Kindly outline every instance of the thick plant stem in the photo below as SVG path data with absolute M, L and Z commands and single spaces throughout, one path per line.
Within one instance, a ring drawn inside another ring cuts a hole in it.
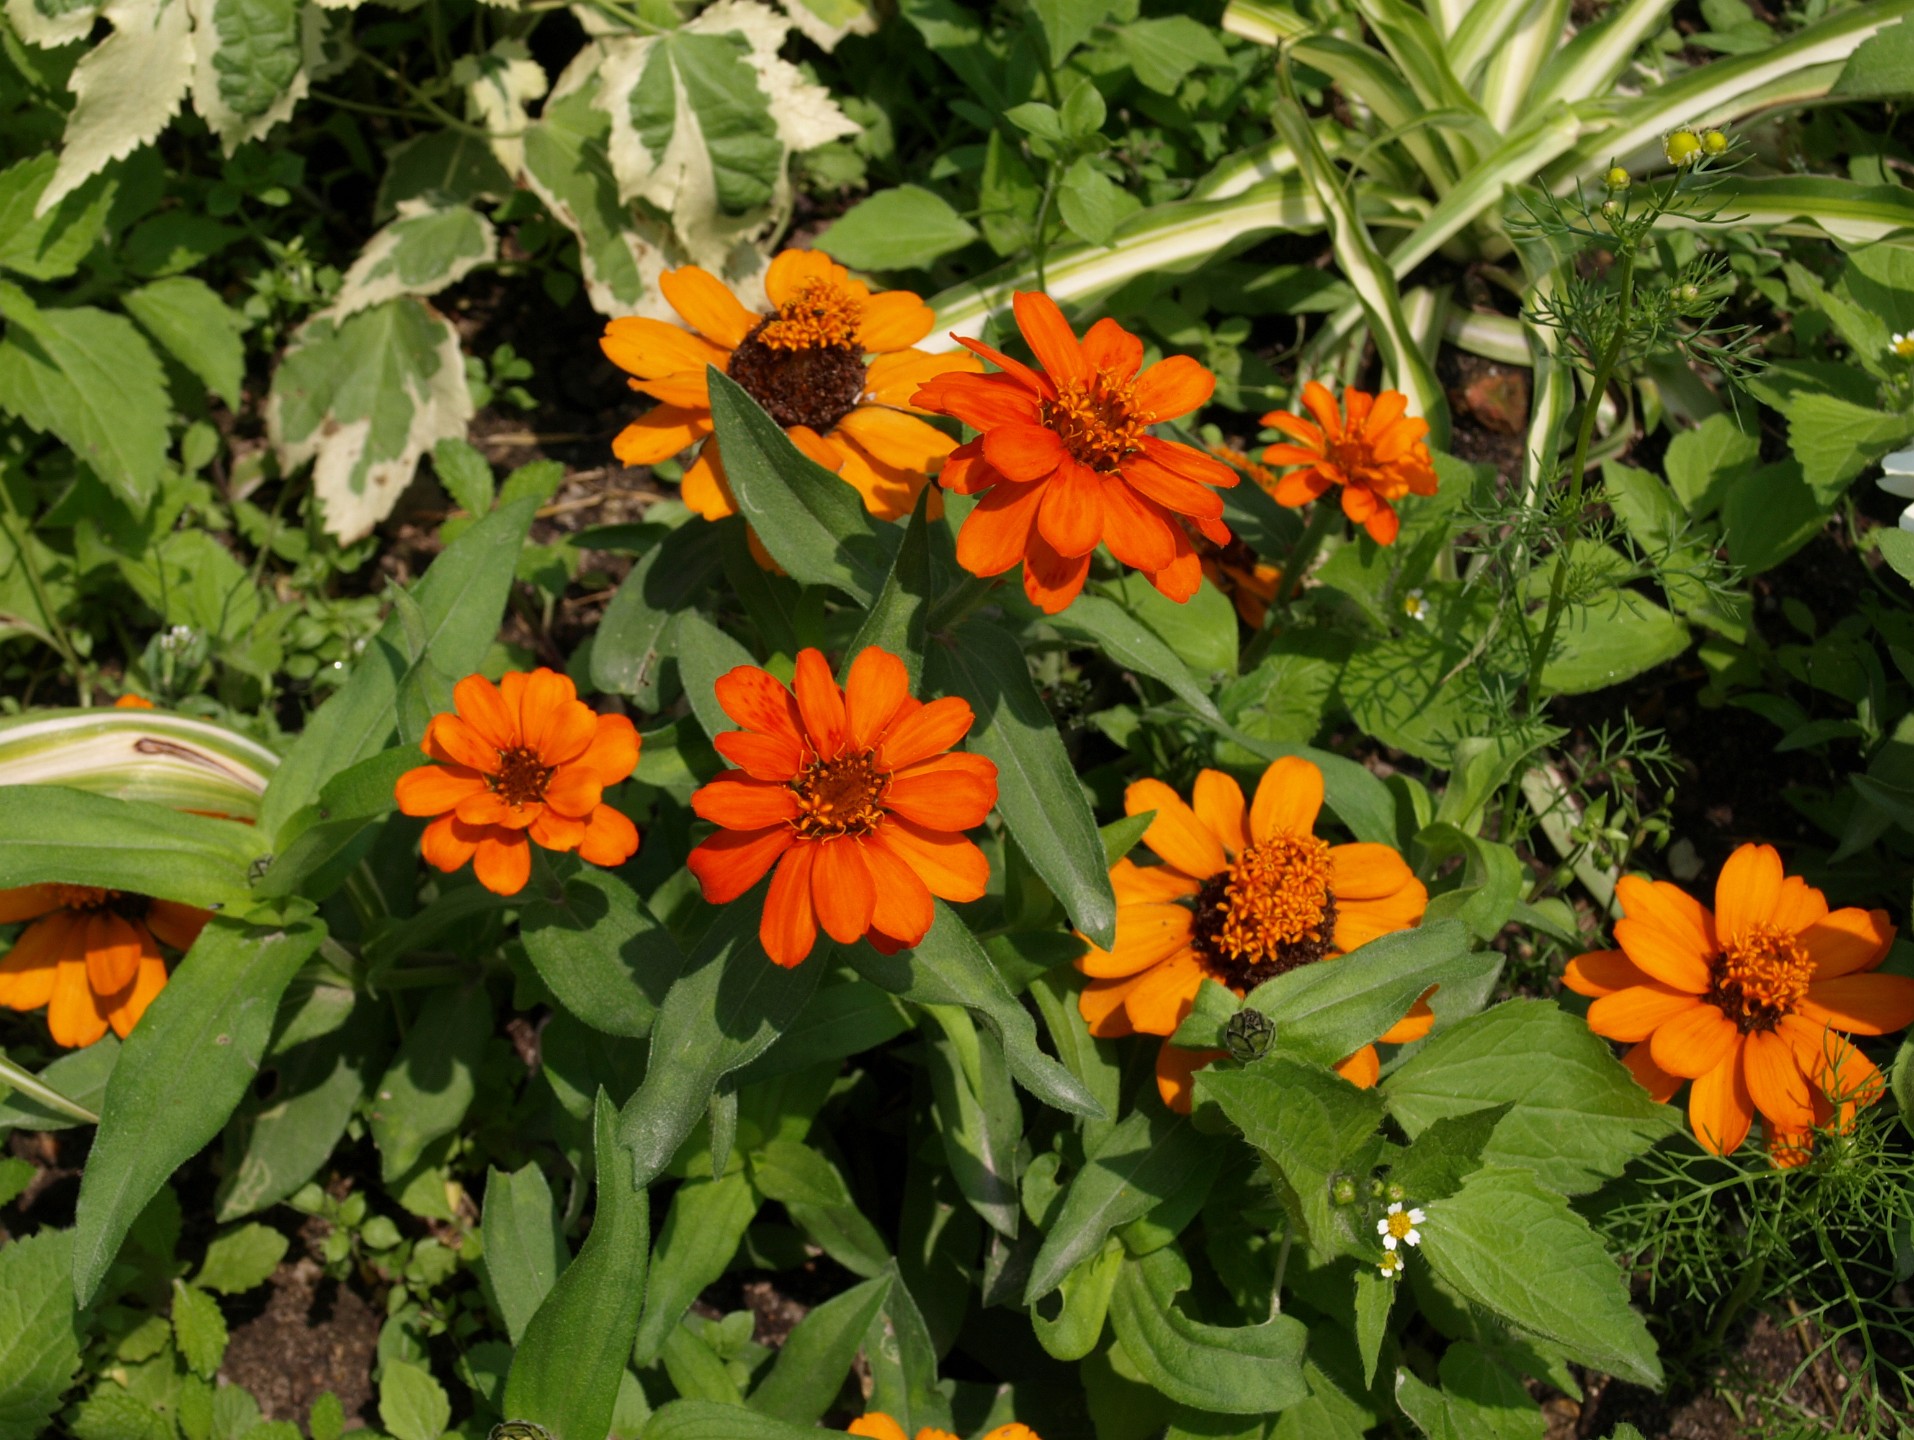
M 928 633 L 937 634 L 953 628 L 983 604 L 1000 583 L 1000 577 L 967 575 L 964 579 L 932 603 L 926 623 Z
M 1324 539 L 1341 515 L 1340 507 L 1326 495 L 1315 501 L 1307 527 L 1288 557 L 1278 590 L 1271 603 L 1271 613 L 1284 609 L 1295 596 Z
M 1271 1292 L 1269 1318 L 1273 1321 L 1281 1314 L 1281 1297 L 1286 1274 L 1287 1265 L 1293 1241 L 1293 1223 L 1286 1218 L 1281 1244 L 1275 1264 Z
M 1600 405 L 1625 343 L 1633 295 L 1635 256 L 1632 246 L 1623 250 L 1619 280 L 1619 304 L 1613 332 L 1598 358 L 1578 430 L 1571 464 L 1569 500 L 1570 532 L 1568 540 L 1556 550 L 1548 606 L 1538 644 L 1533 653 L 1523 693 L 1524 709 L 1534 712 L 1544 669 L 1564 610 L 1569 551 L 1581 523 L 1587 459 Z

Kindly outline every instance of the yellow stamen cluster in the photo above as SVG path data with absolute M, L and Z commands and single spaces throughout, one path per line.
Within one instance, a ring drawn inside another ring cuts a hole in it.
M 498 771 L 487 779 L 490 786 L 507 805 L 520 806 L 541 801 L 554 768 L 546 765 L 536 751 L 523 746 L 500 752 Z
M 1792 1012 L 1805 995 L 1813 975 L 1814 961 L 1796 934 L 1770 924 L 1758 924 L 1730 939 L 1712 962 L 1712 985 L 1706 997 L 1744 1032 L 1773 1029 L 1779 1018 Z
M 1041 423 L 1056 434 L 1074 459 L 1092 469 L 1106 472 L 1117 469 L 1124 458 L 1141 449 L 1145 432 L 1156 416 L 1136 406 L 1134 381 L 1111 385 L 1103 375 L 1094 375 L 1085 381 L 1058 381 L 1058 396 L 1041 404 Z
M 1399 1241 L 1405 1239 L 1415 1227 L 1410 1214 L 1406 1211 L 1398 1211 L 1386 1216 L 1387 1233 Z
M 817 840 L 868 834 L 878 826 L 884 816 L 881 801 L 891 776 L 877 767 L 873 750 L 812 762 L 789 783 L 797 798 L 800 813 L 792 823 L 803 838 Z
M 1284 835 L 1247 847 L 1231 869 L 1221 905 L 1222 921 L 1214 939 L 1219 948 L 1245 964 L 1256 965 L 1272 959 L 1280 948 L 1306 940 L 1320 940 L 1329 898 L 1329 845 L 1312 835 Z
M 857 349 L 864 308 L 863 301 L 832 280 L 817 280 L 806 283 L 798 294 L 780 308 L 778 314 L 758 331 L 755 338 L 769 348 L 789 351 L 837 348 Z

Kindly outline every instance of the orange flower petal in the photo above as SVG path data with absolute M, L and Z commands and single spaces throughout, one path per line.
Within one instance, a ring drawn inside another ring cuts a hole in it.
M 814 844 L 795 844 L 788 850 L 772 877 L 760 923 L 759 938 L 768 957 L 781 968 L 792 968 L 802 962 L 814 947 L 817 925 L 812 900 L 811 872 L 820 848 Z
M 968 733 L 974 722 L 974 714 L 968 702 L 958 696 L 945 696 L 923 704 L 895 719 L 877 747 L 875 759 L 880 769 L 898 771 L 948 750 Z
M 1103 527 L 1102 482 L 1097 473 L 1064 455 L 1046 487 L 1038 515 L 1038 531 L 1059 555 L 1072 558 L 1085 555 L 1101 541 Z
M 925 828 L 903 818 L 895 816 L 865 839 L 867 845 L 876 844 L 888 849 L 912 869 L 935 897 L 962 904 L 981 897 L 988 884 L 988 863 L 980 849 L 964 836 Z
M 983 823 L 998 796 L 996 764 L 984 757 L 958 752 L 935 757 L 894 774 L 882 802 L 887 809 L 928 828 L 965 832 Z
M 1227 1055 L 1228 1051 L 1182 1049 L 1165 1040 L 1159 1047 L 1155 1069 L 1158 1092 L 1165 1106 L 1175 1113 L 1188 1115 L 1193 1107 L 1193 1082 L 1195 1073 Z
M 1037 532 L 1031 535 L 1029 548 L 1026 554 L 1023 581 L 1026 598 L 1045 614 L 1054 615 L 1066 609 L 1080 593 L 1087 577 L 1090 561 L 1089 553 L 1074 557 L 1063 557 Z
M 500 763 L 500 746 L 489 742 L 476 728 L 455 714 L 441 713 L 430 718 L 421 747 L 428 756 L 443 763 L 460 766 L 471 772 L 482 775 L 496 773 Z
M 1737 848 L 1723 867 L 1717 882 L 1715 914 L 1717 938 L 1724 944 L 1748 932 L 1752 927 L 1772 921 L 1785 877 L 1781 858 L 1771 845 L 1746 844 Z
M 1113 319 L 1105 317 L 1095 322 L 1085 334 L 1080 345 L 1081 354 L 1088 369 L 1104 377 L 1105 381 L 1121 383 L 1135 376 L 1142 362 L 1144 349 L 1141 339 L 1125 329 Z
M 436 816 L 454 809 L 463 801 L 486 792 L 486 782 L 480 774 L 463 766 L 433 764 L 419 767 L 401 775 L 395 785 L 395 800 L 401 813 L 416 817 Z
M 1250 828 L 1252 840 L 1262 842 L 1283 835 L 1303 836 L 1312 834 L 1323 803 L 1324 785 L 1321 770 L 1309 761 L 1296 757 L 1282 757 L 1271 763 L 1260 780 L 1251 805 Z
M 421 853 L 426 862 L 445 873 L 455 872 L 473 858 L 481 832 L 459 821 L 455 814 L 445 814 L 426 827 L 421 838 Z
M 759 322 L 760 317 L 747 309 L 721 281 L 694 264 L 664 272 L 659 278 L 658 286 L 668 303 L 692 326 L 717 345 L 728 351 L 736 348 Z
M 510 896 L 522 890 L 530 875 L 530 844 L 522 831 L 493 825 L 486 828 L 478 841 L 474 856 L 474 873 L 482 885 L 496 894 Z
M 685 864 L 699 882 L 704 900 L 713 904 L 725 904 L 748 892 L 796 841 L 791 827 L 781 824 L 757 831 L 720 830 L 693 848 Z
M 714 695 L 722 709 L 744 729 L 799 744 L 803 737 L 801 717 L 795 698 L 784 685 L 766 672 L 754 666 L 737 666 L 714 683 Z
M 1126 857 L 1117 861 L 1110 871 L 1110 878 L 1118 905 L 1174 900 L 1196 894 L 1201 882 L 1170 866 L 1140 866 Z
M 747 731 L 720 732 L 711 742 L 719 754 L 756 779 L 783 782 L 791 780 L 805 763 L 803 748 L 797 740 L 758 734 Z
M 57 968 L 46 1017 L 49 1031 L 55 1043 L 66 1048 L 83 1048 L 97 1042 L 107 1031 L 109 1024 L 106 1011 L 88 981 L 85 958 L 70 956 L 62 959 Z
M 1372 507 L 1364 506 L 1368 513 L 1361 523 L 1372 540 L 1379 545 L 1392 545 L 1397 537 L 1400 527 L 1399 515 L 1385 502 L 1375 499 Z M 1357 497 L 1366 497 L 1364 492 L 1350 486 L 1343 491 L 1344 510 L 1354 520 Z
M 547 781 L 544 790 L 544 803 L 563 814 L 582 819 L 598 806 L 602 799 L 604 786 L 597 772 L 589 766 L 575 763 L 558 767 Z
M 1874 1062 L 1837 1033 L 1797 1015 L 1783 1016 L 1775 1032 L 1789 1043 L 1802 1070 L 1823 1093 L 1826 1099 L 1847 1106 L 1876 1103 L 1885 1092 L 1885 1082 Z
M 1376 843 L 1358 842 L 1333 846 L 1329 850 L 1331 869 L 1330 887 L 1339 904 L 1357 901 L 1385 899 L 1397 895 L 1406 887 L 1417 882 L 1404 858 L 1391 847 Z
M 590 768 L 599 778 L 601 785 L 608 788 L 628 778 L 636 768 L 641 751 L 641 737 L 632 722 L 626 716 L 615 714 L 594 715 L 594 733 L 584 753 L 576 759 L 576 763 Z
M 954 417 L 975 430 L 986 431 L 1007 424 L 1040 425 L 1041 417 L 1038 394 L 1011 376 L 952 373 L 933 377 L 908 394 L 910 406 Z M 877 368 L 873 367 L 870 391 L 875 399 L 890 400 L 893 392 L 876 389 Z
M 1379 1078 L 1380 1070 L 1379 1056 L 1373 1045 L 1366 1045 L 1333 1067 L 1345 1080 L 1360 1089 L 1373 1088 Z
M 565 814 L 545 806 L 524 830 L 532 842 L 546 849 L 559 852 L 571 852 L 581 844 L 587 833 L 587 821 L 584 817 Z
M 836 429 L 852 439 L 879 462 L 905 470 L 923 472 L 932 468 L 956 447 L 957 441 L 923 421 L 899 411 L 871 406 L 861 406 L 839 419 Z
M 1207 877 L 1227 868 L 1229 862 L 1221 842 L 1174 790 L 1159 780 L 1147 778 L 1132 782 L 1125 790 L 1125 814 L 1131 816 L 1154 810 L 1155 815 L 1142 837 L 1143 843 L 1170 864 L 1192 876 Z
M 927 353 L 913 348 L 875 355 L 867 371 L 865 395 L 874 402 L 899 408 L 919 408 L 914 397 L 919 388 L 945 376 L 979 376 L 983 367 L 973 356 L 965 352 Z M 1034 398 L 1025 393 L 1025 411 L 1015 418 L 1034 419 L 1036 415 Z
M 788 785 L 754 779 L 736 772 L 726 772 L 693 792 L 690 803 L 695 815 L 731 830 L 757 830 L 795 820 L 799 812 L 797 796 Z
M 1198 518 L 1217 518 L 1223 514 L 1223 499 L 1213 490 L 1179 474 L 1145 454 L 1127 456 L 1120 467 L 1122 479 L 1144 497 L 1176 513 Z
M 1241 788 L 1233 778 L 1220 770 L 1206 769 L 1199 772 L 1192 791 L 1192 810 L 1219 842 L 1232 859 L 1248 845 L 1246 802 Z
M 1291 472 L 1280 480 L 1272 496 L 1278 504 L 1295 508 L 1319 499 L 1336 482 L 1319 467 L 1307 470 Z
M 1637 966 L 1654 979 L 1674 988 L 1694 994 L 1704 994 L 1713 984 L 1707 953 L 1688 948 L 1683 942 L 1658 926 L 1631 916 L 1614 922 L 1615 941 Z
M 983 435 L 983 453 L 991 465 L 1011 481 L 1029 483 L 1049 478 L 1069 455 L 1062 442 L 1054 432 L 1042 425 L 1017 423 L 994 426 Z
M 621 865 L 637 852 L 640 842 L 636 827 L 629 818 L 609 805 L 601 804 L 592 811 L 585 824 L 585 833 L 578 846 L 580 858 L 597 865 L 606 866 Z
M 821 651 L 808 647 L 799 653 L 795 666 L 794 689 L 807 736 L 818 755 L 836 757 L 844 742 L 847 729 L 847 719 L 842 696 Z
M 1862 910 L 1856 906 L 1832 912 L 1800 933 L 1800 940 L 1813 958 L 1815 980 L 1825 980 L 1874 968 L 1886 955 L 1897 933 L 1884 910 Z
M 1107 951 L 1094 946 L 1074 963 L 1080 972 L 1095 979 L 1111 979 L 1136 974 L 1188 948 L 1192 931 L 1192 911 L 1177 904 L 1128 904 L 1118 906 L 1116 939 L 1113 948 Z
M 1698 1078 L 1712 1070 L 1726 1058 L 1737 1042 L 1739 1033 L 1734 1023 L 1712 1005 L 1700 1004 L 1685 1010 L 1659 1026 L 1648 1039 L 1652 1059 L 1660 1069 L 1671 1075 L 1689 1079 Z
M 635 466 L 656 464 L 679 453 L 712 433 L 714 425 L 709 409 L 660 403 L 627 425 L 613 440 L 613 453 L 623 464 Z
M 1136 383 L 1135 402 L 1141 410 L 1149 412 L 1152 421 L 1172 420 L 1200 407 L 1210 399 L 1215 387 L 1215 375 L 1191 357 L 1176 354 L 1159 361 L 1142 372 Z
M 166 965 L 156 950 L 142 955 L 135 976 L 126 988 L 106 1000 L 109 1023 L 117 1035 L 126 1039 L 167 982 Z
M 1698 1141 L 1707 1149 L 1719 1155 L 1730 1154 L 1743 1143 L 1752 1124 L 1753 1105 L 1744 1077 L 1738 1046 L 1737 1051 L 1691 1086 L 1688 1110 L 1690 1125 Z
M 151 947 L 151 941 L 142 930 L 113 912 L 102 909 L 87 914 L 82 929 L 80 943 L 84 951 L 89 983 L 97 994 L 109 995 L 122 989 L 132 981 L 143 950 Z
M 1135 1033 L 1124 1004 L 1137 981 L 1133 977 L 1112 981 L 1093 981 L 1079 993 L 1079 1012 L 1092 1036 L 1098 1038 L 1117 1038 Z
M 522 829 L 531 824 L 544 809 L 538 802 L 528 806 L 510 806 L 494 792 L 482 790 L 462 800 L 452 813 L 456 819 L 465 826 L 480 828 L 496 825 Z
M 1788 1130 L 1800 1130 L 1812 1127 L 1814 1116 L 1808 1084 L 1788 1042 L 1771 1032 L 1756 1031 L 1746 1035 L 1742 1050 L 1742 1070 L 1749 1095 L 1754 1107 L 1779 1127 Z
M 609 321 L 600 342 L 602 351 L 616 366 L 646 380 L 691 371 L 702 373 L 707 365 L 725 366 L 728 351 L 676 325 L 649 317 L 620 317 Z
M 1200 587 L 1203 576 L 1201 561 L 1187 541 L 1180 535 L 1177 539 L 1177 553 L 1171 564 L 1148 575 L 1149 582 L 1169 600 L 1181 605 L 1191 599 Z
M 905 946 L 916 946 L 934 922 L 934 911 L 931 894 L 923 879 L 894 851 L 884 845 L 863 845 L 863 858 L 876 888 L 871 924 L 873 928 L 895 938 Z
M 1828 915 L 1828 906 L 1824 895 L 1798 876 L 1789 876 L 1784 879 L 1777 901 L 1772 923 L 1784 931 L 1797 934 L 1821 922 Z
M 491 751 L 498 752 L 515 748 L 521 743 L 517 716 L 497 687 L 482 675 L 474 674 L 463 678 L 454 688 L 454 700 L 458 716 Z M 492 769 L 497 765 L 495 754 Z
M 154 900 L 149 903 L 145 919 L 147 927 L 160 942 L 180 951 L 189 950 L 211 918 L 212 912 L 172 901 Z
M 58 966 L 74 947 L 77 926 L 72 912 L 61 909 L 38 920 L 23 931 L 5 957 L 0 959 L 0 1003 L 16 1010 L 32 1010 L 48 1004 L 53 993 Z
M 1378 1037 L 1380 1042 L 1395 1045 L 1406 1045 L 1426 1037 L 1434 1027 L 1434 1014 L 1425 996 L 1414 1004 L 1406 1015 Z M 1433 986 L 1429 993 L 1435 993 Z
M 1041 398 L 1056 398 L 1057 388 L 1046 375 L 972 338 L 953 336 L 961 346 L 998 367 L 1005 374 Z
M 877 899 L 872 874 L 863 857 L 863 847 L 853 838 L 840 838 L 816 843 L 811 879 L 813 907 L 826 933 L 841 944 L 852 944 L 870 929 Z
M 1046 294 L 1031 292 L 1014 292 L 1013 309 L 1017 325 L 1039 363 L 1053 380 L 1067 381 L 1085 379 L 1086 367 L 1073 330 L 1055 302 Z
M 1621 877 L 1616 886 L 1616 896 L 1624 916 L 1632 921 L 1655 927 L 1682 949 L 1698 956 L 1710 956 L 1718 951 L 1714 918 L 1708 909 L 1682 889 L 1670 883 L 1630 875 Z
M 881 1412 L 872 1412 L 853 1421 L 846 1432 L 848 1435 L 866 1437 L 866 1440 L 910 1440 L 900 1425 L 892 1418 Z
M 872 749 L 910 699 L 908 670 L 901 659 L 878 647 L 870 646 L 861 651 L 850 666 L 845 685 L 848 741 L 852 749 Z
M 1110 551 L 1120 562 L 1147 573 L 1163 570 L 1175 562 L 1178 551 L 1178 532 L 1161 505 L 1144 497 L 1135 487 L 1120 479 L 1101 485 L 1102 539 Z
M 1633 1046 L 1622 1055 L 1622 1063 L 1657 1103 L 1666 1103 L 1674 1094 L 1682 1082 L 1682 1078 L 1662 1070 L 1653 1059 L 1649 1042 L 1642 1042 Z
M 983 497 L 963 523 L 957 543 L 958 564 L 975 576 L 998 575 L 1020 563 L 1026 556 L 1046 486 L 1038 485 L 999 485 Z
M 687 468 L 680 482 L 680 497 L 685 505 L 705 520 L 712 521 L 723 519 L 738 513 L 736 502 L 723 469 L 715 435 L 704 440 L 693 463 Z
M 1343 419 L 1334 397 L 1320 382 L 1311 379 L 1305 385 L 1301 398 L 1302 403 L 1314 419 L 1326 440 L 1333 441 L 1341 439 L 1344 433 Z M 1353 409 L 1356 402 L 1366 399 L 1362 392 L 1352 390 L 1346 392 Z
M 1185 950 L 1138 975 L 1124 1003 L 1130 1020 L 1138 1032 L 1166 1036 L 1172 1033 L 1193 1008 L 1195 996 L 1208 972 L 1193 955 Z
M 39 918 L 63 907 L 60 892 L 53 885 L 31 885 L 0 890 L 0 925 Z
M 1426 912 L 1428 900 L 1426 887 L 1412 878 L 1401 891 L 1386 897 L 1364 900 L 1339 900 L 1333 940 L 1336 949 L 1345 953 L 1384 935 L 1415 927 Z
M 1914 977 L 1864 973 L 1812 981 L 1796 1011 L 1809 1021 L 1857 1034 L 1884 1035 L 1914 1024 Z
M 892 352 L 905 350 L 926 337 L 935 323 L 935 312 L 916 295 L 906 291 L 890 291 L 873 295 L 865 302 L 858 342 L 866 352 Z
M 1646 1040 L 1655 1029 L 1701 1003 L 1696 996 L 1655 983 L 1631 987 L 1596 999 L 1589 1009 L 1587 1018 L 1590 1029 L 1607 1038 L 1624 1041 Z
M 563 765 L 580 757 L 596 735 L 596 714 L 576 698 L 576 687 L 570 678 L 542 666 L 528 675 L 519 699 L 519 726 L 523 744 L 534 751 L 544 765 Z
M 1651 977 L 1641 970 L 1620 949 L 1587 953 L 1569 961 L 1563 976 L 1563 986 L 1576 993 L 1591 997 L 1598 997 L 1631 987 L 1652 983 Z

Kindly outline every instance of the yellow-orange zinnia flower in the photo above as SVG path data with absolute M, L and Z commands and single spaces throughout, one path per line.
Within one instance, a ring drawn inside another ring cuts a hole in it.
M 759 928 L 765 952 L 779 966 L 796 966 L 811 952 L 819 925 L 840 944 L 866 938 L 886 952 L 918 944 L 933 921 L 932 897 L 965 902 L 983 895 L 989 869 L 981 850 L 962 833 L 981 824 L 997 799 L 996 765 L 985 757 L 950 750 L 974 723 L 970 704 L 955 696 L 922 703 L 909 695 L 908 671 L 897 657 L 873 646 L 858 654 L 840 691 L 821 652 L 806 648 L 797 657 L 793 691 L 761 669 L 739 665 L 716 682 L 718 704 L 744 729 L 715 736 L 714 747 L 736 766 L 692 794 L 693 811 L 723 828 L 694 848 L 687 863 L 708 902 L 723 904 L 744 895 L 776 864 Z
M 934 324 L 933 311 L 910 291 L 873 292 L 820 251 L 787 249 L 770 262 L 764 288 L 774 310 L 766 315 L 749 310 L 718 278 L 694 265 L 661 275 L 659 290 L 691 329 L 640 316 L 611 320 L 600 343 L 606 355 L 634 377 L 630 386 L 661 401 L 613 441 L 618 459 L 632 465 L 657 463 L 702 440 L 698 457 L 685 474 L 680 492 L 686 505 L 710 521 L 737 513 L 722 465 L 709 404 L 707 365 L 715 365 L 756 399 L 805 454 L 853 485 L 872 514 L 891 520 L 910 512 L 931 471 L 952 451 L 953 440 L 908 413 L 916 386 L 936 374 L 981 368 L 967 355 L 929 354 L 912 348 Z
M 21 1012 L 46 1006 L 49 1031 L 55 1043 L 72 1049 L 92 1045 L 111 1028 L 124 1039 L 168 980 L 159 942 L 181 951 L 189 950 L 211 913 L 181 904 L 94 887 L 62 884 L 39 884 L 0 891 L 0 924 L 32 920 L 0 962 L 0 1004 Z
M 1427 891 L 1395 850 L 1373 842 L 1331 845 L 1314 834 L 1325 790 L 1320 769 L 1306 760 L 1286 756 L 1268 766 L 1248 807 L 1236 780 L 1217 770 L 1202 771 L 1188 805 L 1168 785 L 1152 778 L 1134 782 L 1125 790 L 1125 814 L 1156 813 L 1142 839 L 1165 863 L 1146 867 L 1123 858 L 1110 872 L 1118 908 L 1115 944 L 1107 951 L 1093 946 L 1075 965 L 1092 980 L 1079 996 L 1080 1011 L 1094 1036 L 1113 1037 L 1137 1032 L 1168 1037 L 1190 1012 L 1203 979 L 1217 980 L 1240 996 L 1272 977 L 1349 951 L 1379 936 L 1418 925 L 1427 907 Z M 1180 1049 L 1165 1042 L 1158 1057 L 1158 1086 L 1167 1105 L 1187 1111 L 1191 1073 L 1214 1055 Z M 1345 1078 L 1366 1089 L 1379 1075 L 1379 1056 L 1367 1045 L 1336 1067 Z M 1433 1024 L 1433 1014 L 1421 1000 L 1382 1040 L 1398 1044 L 1421 1038 Z
M 546 668 L 508 673 L 497 687 L 480 675 L 468 676 L 454 688 L 455 711 L 432 716 L 420 748 L 436 762 L 404 773 L 395 786 L 399 809 L 408 816 L 437 816 L 422 835 L 422 853 L 428 862 L 448 874 L 471 860 L 480 883 L 499 895 L 516 895 L 530 877 L 530 841 L 553 851 L 577 851 L 582 858 L 598 865 L 620 865 L 638 850 L 639 839 L 631 820 L 602 801 L 603 791 L 628 777 L 637 765 L 641 740 L 631 722 L 621 715 L 599 715 L 577 699 L 573 681 Z
M 1108 318 L 1097 321 L 1080 341 L 1056 304 L 1045 295 L 1019 292 L 1013 300 L 1017 324 L 1038 363 L 1034 369 L 969 338 L 959 342 L 1000 368 L 995 375 L 948 374 L 927 382 L 914 398 L 925 409 L 955 417 L 981 434 L 955 450 L 938 477 L 944 489 L 984 496 L 961 527 L 957 559 L 972 574 L 990 577 L 1022 564 L 1025 593 L 1044 613 L 1058 614 L 1080 594 L 1094 549 L 1102 542 L 1120 562 L 1145 573 L 1157 589 L 1176 602 L 1187 601 L 1201 583 L 1201 565 L 1177 517 L 1186 517 L 1219 546 L 1231 538 L 1215 488 L 1235 486 L 1236 473 L 1194 447 L 1160 440 L 1148 433 L 1150 425 L 1189 414 L 1210 399 L 1214 374 L 1189 357 L 1171 356 L 1141 371 L 1142 341 Z
M 1695 1137 L 1713 1153 L 1728 1154 L 1743 1144 L 1758 1110 L 1772 1151 L 1782 1164 L 1800 1163 L 1811 1144 L 1812 1131 L 1880 1098 L 1884 1088 L 1878 1068 L 1836 1031 L 1879 1036 L 1914 1023 L 1914 978 L 1870 973 L 1883 961 L 1896 933 L 1884 910 L 1829 909 L 1823 894 L 1785 871 L 1773 846 L 1747 843 L 1733 852 L 1718 878 L 1713 912 L 1672 884 L 1624 876 L 1616 890 L 1624 916 L 1613 927 L 1618 950 L 1595 952 L 1570 961 L 1563 983 L 1593 998 L 1587 1021 L 1596 1034 L 1633 1044 L 1623 1062 L 1658 1100 L 1669 1100 L 1684 1080 L 1692 1080 L 1687 1112 Z
M 1273 465 L 1298 466 L 1280 479 L 1273 496 L 1282 505 L 1297 507 L 1321 497 L 1333 486 L 1340 486 L 1342 511 L 1380 544 L 1392 544 L 1401 524 L 1392 504 L 1409 494 L 1434 495 L 1438 483 L 1426 443 L 1427 421 L 1406 415 L 1407 399 L 1401 392 L 1385 391 L 1376 396 L 1354 389 L 1344 391 L 1346 419 L 1329 390 L 1313 379 L 1304 386 L 1302 401 L 1314 422 L 1284 410 L 1265 415 L 1261 423 L 1287 433 L 1296 443 L 1280 442 L 1265 449 L 1262 457 Z
M 131 709 L 155 709 L 154 703 L 150 700 L 133 693 L 127 693 L 119 697 L 115 702 L 114 708 Z
M 899 1422 L 881 1412 L 871 1412 L 853 1422 L 845 1433 L 873 1440 L 911 1440 Z M 980 1440 L 1042 1440 L 1033 1430 L 1019 1422 L 1012 1422 L 993 1429 Z M 956 1436 L 946 1431 L 931 1427 L 925 1427 L 918 1430 L 915 1440 L 959 1440 Z

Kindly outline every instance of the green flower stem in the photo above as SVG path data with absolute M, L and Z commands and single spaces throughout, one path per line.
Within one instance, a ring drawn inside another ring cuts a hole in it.
M 1275 1264 L 1271 1291 L 1269 1317 L 1273 1322 L 1281 1313 L 1281 1296 L 1293 1240 L 1293 1224 L 1286 1216 L 1282 1239 Z
M 1339 502 L 1326 495 L 1315 500 L 1308 525 L 1284 564 L 1281 582 L 1270 608 L 1272 613 L 1286 608 L 1296 594 L 1324 539 L 1342 517 Z
M 1000 577 L 967 575 L 964 579 L 932 603 L 926 624 L 927 633 L 936 634 L 953 628 L 983 604 L 995 590 L 1000 582 Z

